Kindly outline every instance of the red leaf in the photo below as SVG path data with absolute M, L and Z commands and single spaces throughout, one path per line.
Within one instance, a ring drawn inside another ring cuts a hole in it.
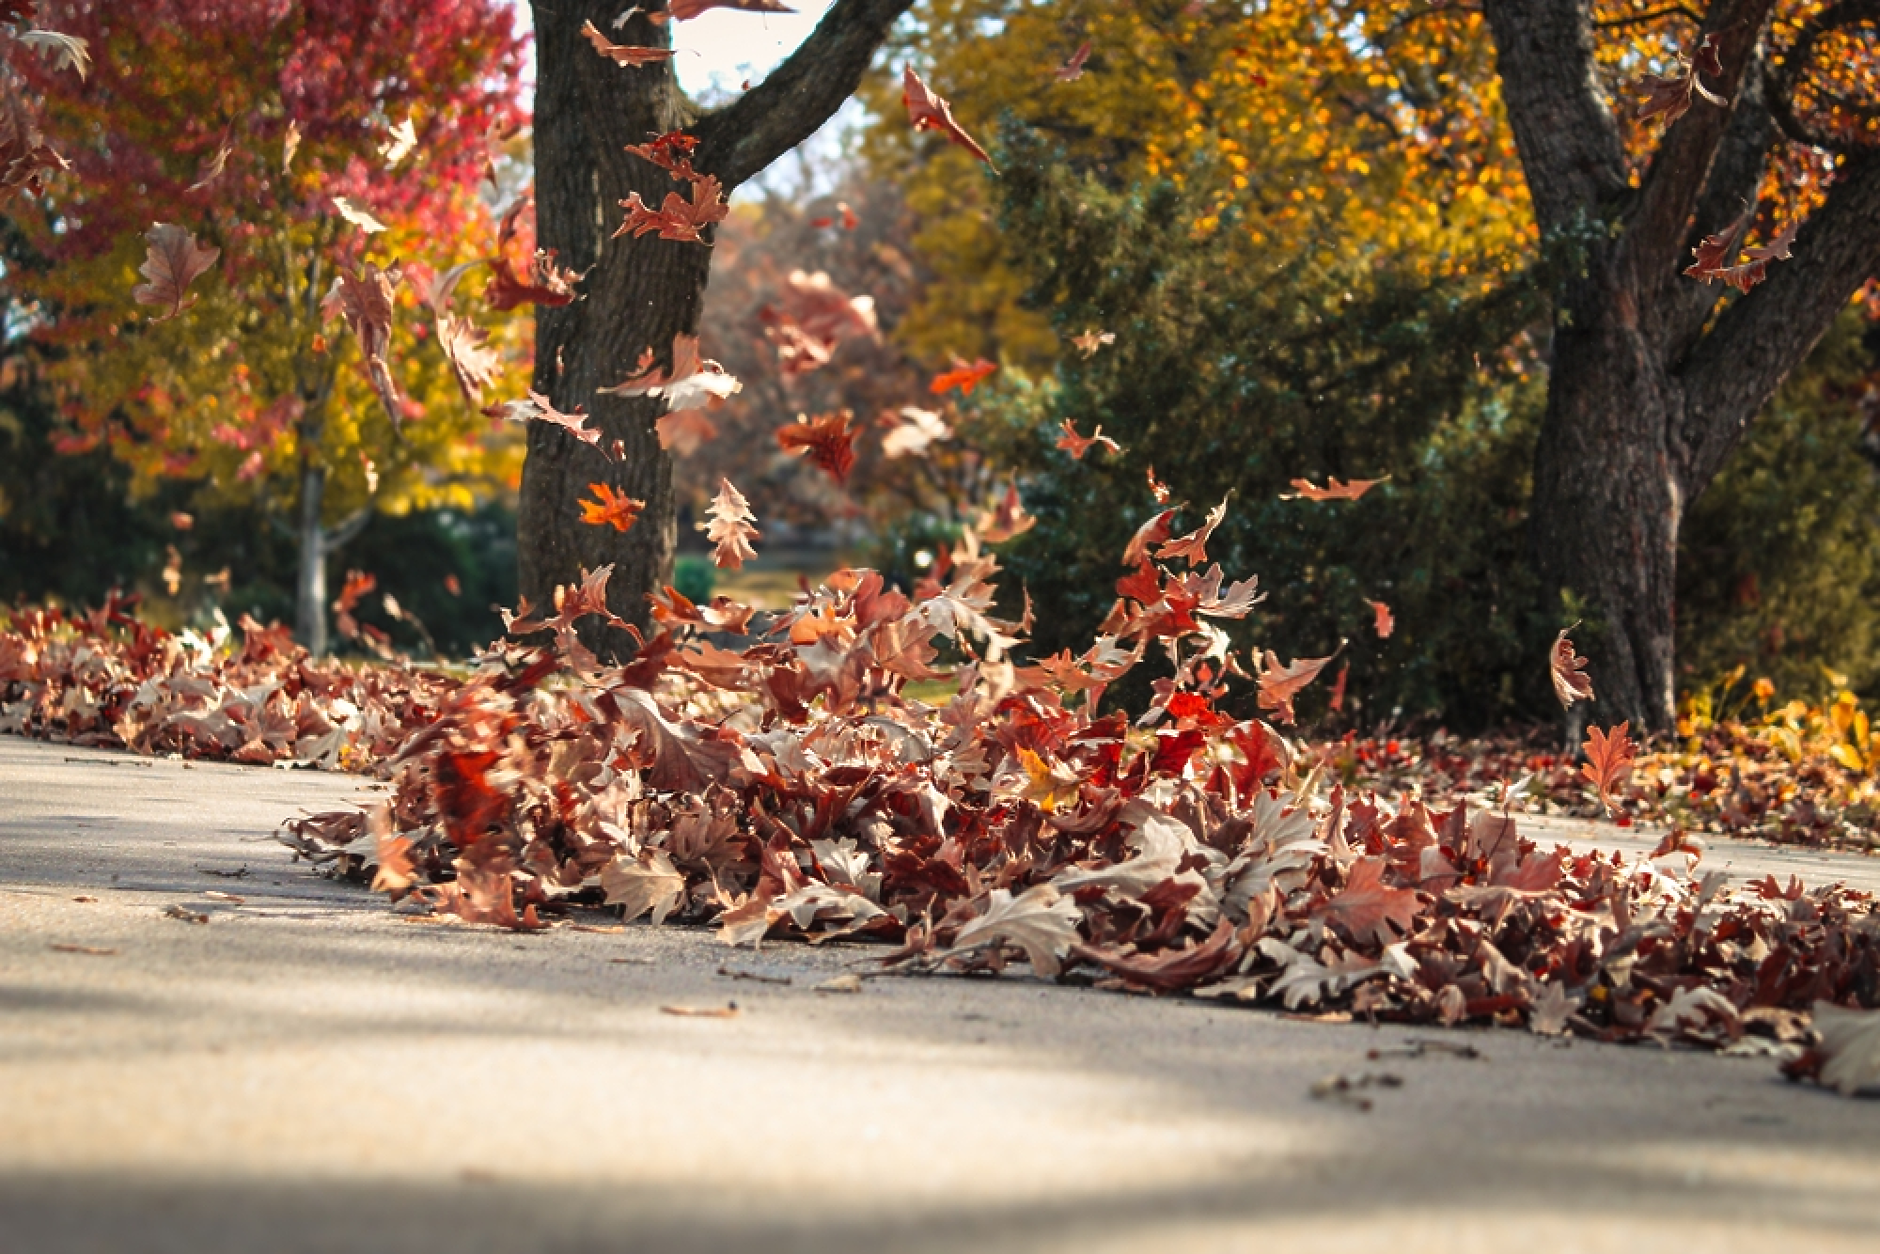
M 1063 83 L 1073 82 L 1081 77 L 1092 50 L 1090 42 L 1085 40 L 1065 63 L 1053 72 L 1057 81 Z
M 201 247 L 186 229 L 172 224 L 156 223 L 146 234 L 148 249 L 146 258 L 139 271 L 147 281 L 132 290 L 133 299 L 140 304 L 168 307 L 167 311 L 153 318 L 154 323 L 175 317 L 196 302 L 184 300 L 186 290 L 193 281 L 211 267 L 220 255 L 219 249 Z
M 839 483 L 844 483 L 855 462 L 853 443 L 856 431 L 850 427 L 851 411 L 841 410 L 779 428 L 775 433 L 779 446 L 787 451 L 805 453 L 809 461 L 826 471 Z
M 1705 282 L 1716 280 L 1745 293 L 1766 277 L 1767 268 L 1772 261 L 1792 259 L 1790 249 L 1801 222 L 1795 219 L 1765 245 L 1743 249 L 1745 261 L 1739 264 L 1727 264 L 1736 256 L 1737 244 L 1755 211 L 1753 206 L 1744 215 L 1720 233 L 1705 237 L 1701 243 L 1693 248 L 1694 262 L 1682 272 Z
M 672 49 L 616 44 L 606 38 L 589 20 L 582 25 L 581 34 L 588 39 L 598 53 L 621 65 L 638 67 L 667 60 L 676 55 Z
M 1609 732 L 1603 732 L 1596 726 L 1590 726 L 1584 748 L 1588 760 L 1582 767 L 1582 774 L 1596 787 L 1600 801 L 1610 814 L 1614 809 L 1610 793 L 1625 781 L 1636 758 L 1637 747 L 1628 737 L 1629 720 L 1621 723 Z
M 1192 567 L 1198 567 L 1207 562 L 1206 544 L 1213 532 L 1224 519 L 1228 502 L 1224 501 L 1209 512 L 1202 526 L 1195 531 L 1163 545 L 1156 553 L 1157 559 L 1169 561 L 1184 557 Z
M 1112 454 L 1120 454 L 1123 450 L 1114 440 L 1103 435 L 1100 424 L 1090 437 L 1083 437 L 1077 432 L 1073 419 L 1064 419 L 1061 424 L 1062 433 L 1055 447 L 1069 452 L 1074 460 L 1081 460 L 1091 446 L 1101 444 L 1107 447 Z
M 668 192 L 659 210 L 653 210 L 642 201 L 638 192 L 633 192 L 627 200 L 619 202 L 627 211 L 627 217 L 613 234 L 614 238 L 630 232 L 637 238 L 656 231 L 660 239 L 682 242 L 705 243 L 701 233 L 703 229 L 724 219 L 729 211 L 719 180 L 709 175 L 697 175 L 690 180 L 690 200 L 683 199 L 675 192 Z
M 1307 479 L 1299 478 L 1289 481 L 1296 492 L 1281 495 L 1281 500 L 1304 499 L 1317 502 L 1333 500 L 1355 500 L 1361 497 L 1371 488 L 1387 480 L 1389 475 L 1378 479 L 1342 481 L 1335 477 L 1328 478 L 1327 487 L 1321 488 L 1316 486 Z
M 970 394 L 976 385 L 998 369 L 997 365 L 982 358 L 969 366 L 955 358 L 955 367 L 934 377 L 930 384 L 930 392 L 936 396 L 957 387 L 964 394 Z
M 941 131 L 953 142 L 965 148 L 990 166 L 991 160 L 986 152 L 954 119 L 948 102 L 930 90 L 910 65 L 904 68 L 904 100 L 912 127 L 918 132 L 932 129 Z
M 1172 531 L 1170 520 L 1175 512 L 1175 508 L 1168 508 L 1154 515 L 1139 527 L 1126 548 L 1122 561 L 1124 565 L 1135 567 L 1146 563 L 1150 548 L 1165 542 L 1170 538 Z
M 1379 639 L 1388 639 L 1394 632 L 1394 617 L 1388 605 L 1381 601 L 1366 600 L 1366 604 L 1374 611 L 1374 629 Z

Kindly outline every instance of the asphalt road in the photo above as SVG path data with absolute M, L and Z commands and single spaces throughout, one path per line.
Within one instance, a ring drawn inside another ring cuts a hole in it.
M 0 737 L 0 1254 L 82 1251 L 764 1251 L 1361 1249 L 1422 1250 L 1872 1250 L 1880 1246 L 1880 1107 L 1782 1083 L 1769 1060 L 1548 1041 L 1512 1031 L 1432 1032 L 1296 1021 L 1270 1012 L 1057 987 L 1026 979 L 872 979 L 854 993 L 816 991 L 817 983 L 873 965 L 870 947 L 786 944 L 732 953 L 705 932 L 647 927 L 528 936 L 399 918 L 362 891 L 315 877 L 266 838 L 283 816 L 369 795 L 343 777 L 137 759 Z M 1734 871 L 1880 882 L 1874 861 L 1731 846 L 1712 853 Z M 1386 1071 L 1402 1084 L 1368 1090 L 1372 1109 L 1311 1096 L 1316 1080 Z M 1481 1053 L 1367 1058 L 1417 1037 Z M 735 1018 L 678 1017 L 660 1007 L 719 1008 L 736 1001 Z M 1612 842 L 1616 834 L 1549 824 L 1546 833 Z

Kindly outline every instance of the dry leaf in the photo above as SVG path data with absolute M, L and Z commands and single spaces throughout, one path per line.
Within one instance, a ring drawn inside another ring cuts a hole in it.
M 220 255 L 220 249 L 202 247 L 186 229 L 172 224 L 157 223 L 145 234 L 149 249 L 139 272 L 148 280 L 132 289 L 133 299 L 141 304 L 169 307 L 165 312 L 153 318 L 153 322 L 165 321 L 176 316 L 195 303 L 193 299 L 185 303 L 184 296 L 191 283 L 213 265 Z

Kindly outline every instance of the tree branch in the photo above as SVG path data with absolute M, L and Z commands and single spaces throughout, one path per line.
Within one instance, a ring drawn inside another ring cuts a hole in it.
M 1706 17 L 1703 34 L 1715 38 L 1723 77 L 1701 85 L 1732 103 L 1724 108 L 1699 99 L 1662 136 L 1641 183 L 1640 197 L 1627 223 L 1624 247 L 1637 291 L 1646 292 L 1663 281 L 1667 272 L 1679 271 L 1679 253 L 1687 238 L 1691 215 L 1708 181 L 1716 151 L 1736 113 L 1738 96 L 1760 62 L 1758 47 L 1774 0 L 1716 0 Z
M 1596 78 L 1592 35 L 1585 5 L 1578 0 L 1488 0 L 1485 9 L 1495 42 L 1503 96 L 1539 224 L 1545 233 L 1566 229 L 1628 190 L 1623 146 L 1618 126 L 1602 95 Z
M 762 82 L 735 102 L 702 118 L 693 130 L 699 141 L 695 166 L 718 177 L 728 190 L 746 181 L 815 132 L 855 91 L 893 23 L 911 6 L 912 0 L 837 0 L 814 31 L 794 53 Z
M 1865 280 L 1880 271 L 1880 153 L 1854 159 L 1844 165 L 1824 204 L 1804 224 L 1792 248 L 1793 260 L 1772 262 L 1766 280 L 1726 309 L 1679 370 L 1686 387 L 1680 474 L 1689 499 L 1711 480 L 1744 430 L 1787 375 L 1801 362 Z
M 373 510 L 368 506 L 357 511 L 333 527 L 323 529 L 320 542 L 322 555 L 331 555 L 358 536 L 371 519 Z

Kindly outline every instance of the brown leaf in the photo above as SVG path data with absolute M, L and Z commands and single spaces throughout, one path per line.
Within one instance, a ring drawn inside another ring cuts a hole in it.
M 1572 629 L 1572 625 L 1559 633 L 1550 652 L 1550 672 L 1555 692 L 1563 707 L 1568 709 L 1575 701 L 1595 699 L 1589 675 L 1585 674 L 1586 658 L 1578 656 L 1567 634 Z
M 855 461 L 853 443 L 856 432 L 849 426 L 852 415 L 847 409 L 813 417 L 777 429 L 776 440 L 784 451 L 804 453 L 807 459 L 831 475 L 839 484 L 845 483 Z
M 184 297 L 190 284 L 213 265 L 220 255 L 219 249 L 202 247 L 186 229 L 172 224 L 157 223 L 145 234 L 149 251 L 139 271 L 147 281 L 133 288 L 132 297 L 139 304 L 168 307 L 165 312 L 153 318 L 153 322 L 165 321 L 176 316 L 196 302 L 192 299 L 186 303 Z
M 1329 477 L 1325 488 L 1316 487 L 1309 479 L 1297 478 L 1289 481 L 1296 492 L 1280 495 L 1281 500 L 1303 499 L 1318 502 L 1334 500 L 1357 500 L 1371 488 L 1387 480 L 1389 475 L 1378 479 L 1342 481 L 1335 477 Z
M 1259 691 L 1258 702 L 1260 708 L 1277 714 L 1281 721 L 1291 724 L 1295 718 L 1293 700 L 1300 690 L 1314 680 L 1335 654 L 1320 658 L 1297 659 L 1288 666 L 1282 667 L 1276 654 L 1268 650 L 1264 655 L 1264 663 L 1258 678 Z
M 990 156 L 954 119 L 948 102 L 930 90 L 910 65 L 904 67 L 903 96 L 909 119 L 915 131 L 938 130 L 945 134 L 951 142 L 965 148 L 980 160 L 991 166 Z
M 757 555 L 750 542 L 759 537 L 759 532 L 752 524 L 755 518 L 746 499 L 727 478 L 722 478 L 720 489 L 707 512 L 709 523 L 705 528 L 708 540 L 714 543 L 714 563 L 718 568 L 740 569 L 744 561 L 754 559 Z
M 685 879 L 674 866 L 665 850 L 646 850 L 637 858 L 620 856 L 601 871 L 601 884 L 607 904 L 623 906 L 623 922 L 630 922 L 650 912 L 652 924 L 661 925 L 671 912 L 684 901 Z
M 580 32 L 600 54 L 623 66 L 639 67 L 669 60 L 676 54 L 673 49 L 617 44 L 609 40 L 590 20 L 583 24 Z
M 722 1007 L 704 1007 L 677 1005 L 661 1005 L 660 1013 L 682 1017 L 725 1019 L 737 1017 L 739 1010 L 735 1002 L 730 1002 Z
M 1419 901 L 1415 889 L 1387 887 L 1381 879 L 1389 863 L 1382 857 L 1366 857 L 1354 862 L 1344 888 L 1313 911 L 1313 916 L 1325 918 L 1354 942 L 1390 945 L 1413 930 Z
M 1089 438 L 1079 434 L 1072 419 L 1064 419 L 1061 424 L 1062 433 L 1055 447 L 1069 452 L 1073 460 L 1081 461 L 1088 449 L 1094 445 L 1101 444 L 1107 447 L 1111 454 L 1120 454 L 1123 450 L 1114 440 L 1103 435 L 1100 424 Z
M 365 371 L 395 429 L 402 426 L 402 401 L 388 358 L 395 304 L 394 294 L 402 279 L 402 270 L 396 265 L 383 269 L 367 260 L 359 270 L 343 269 L 321 307 L 325 318 L 343 316 L 360 344 Z

